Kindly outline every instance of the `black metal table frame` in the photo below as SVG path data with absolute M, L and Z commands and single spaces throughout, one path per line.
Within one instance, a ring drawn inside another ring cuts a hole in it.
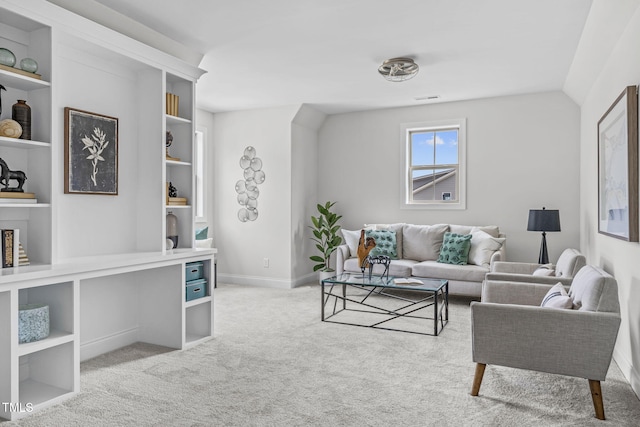
M 448 280 L 437 289 L 426 289 L 418 287 L 392 287 L 351 283 L 327 283 L 323 280 L 320 287 L 322 300 L 321 315 L 321 320 L 327 322 L 403 332 L 425 335 L 438 336 L 448 322 L 448 303 L 449 297 Z M 385 323 L 401 317 L 415 318 L 434 321 L 433 333 L 412 331 L 382 326 Z M 343 311 L 353 311 L 385 315 L 390 317 L 369 325 L 332 320 L 328 320 Z M 375 294 L 407 302 L 404 306 L 392 310 L 371 304 L 367 302 L 370 296 Z M 428 293 L 426 297 L 415 300 L 384 292 L 389 289 L 423 292 Z M 347 286 L 367 291 L 361 299 L 347 296 Z M 433 317 L 429 317 L 414 315 L 417 311 L 425 309 L 433 305 Z M 347 308 L 347 302 L 368 307 L 377 311 Z M 330 315 L 325 316 L 325 310 L 330 301 L 333 296 L 333 309 Z M 342 295 L 333 292 L 334 288 L 342 286 Z M 338 301 L 342 301 L 342 307 L 338 308 Z M 438 321 L 440 321 L 440 328 L 438 328 Z M 443 302 L 439 303 L 440 296 Z M 408 308 L 413 308 L 405 312 Z

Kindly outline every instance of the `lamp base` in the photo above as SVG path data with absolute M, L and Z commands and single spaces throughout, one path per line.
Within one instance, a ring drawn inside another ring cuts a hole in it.
M 549 262 L 546 240 L 546 232 L 542 232 L 542 238 L 539 256 L 538 263 L 541 264 L 548 264 Z

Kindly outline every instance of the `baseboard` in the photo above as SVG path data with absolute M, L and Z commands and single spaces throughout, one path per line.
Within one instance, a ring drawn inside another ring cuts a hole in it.
M 80 346 L 80 360 L 81 362 L 111 351 L 127 346 L 139 341 L 138 336 L 138 327 L 137 327 L 122 331 L 87 342 L 81 343 Z
M 285 289 L 291 289 L 296 287 L 313 283 L 317 283 L 318 278 L 317 273 L 312 273 L 293 280 L 262 277 L 218 273 L 218 283 L 245 285 Z
M 631 362 L 621 352 L 614 348 L 613 358 L 616 363 L 625 377 L 629 382 L 631 386 L 636 395 L 640 398 L 640 375 L 636 369 Z

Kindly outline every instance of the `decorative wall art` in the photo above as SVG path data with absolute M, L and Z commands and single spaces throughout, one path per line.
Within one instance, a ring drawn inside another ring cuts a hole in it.
M 64 151 L 65 163 L 64 167 L 65 179 L 65 194 L 91 194 L 118 195 L 118 119 L 113 117 L 65 107 L 65 140 Z
M 638 222 L 638 99 L 636 86 L 628 86 L 598 122 L 598 170 L 599 184 L 598 199 L 599 233 L 632 242 L 637 242 L 639 237 Z
M 240 159 L 240 166 L 243 170 L 244 180 L 237 181 L 235 188 L 237 194 L 237 201 L 242 207 L 238 212 L 238 218 L 241 222 L 254 221 L 258 218 L 257 200 L 259 193 L 258 185 L 262 184 L 265 180 L 265 174 L 262 170 L 262 162 L 260 158 L 256 157 L 256 151 L 254 147 L 248 146 L 244 151 L 243 155 Z

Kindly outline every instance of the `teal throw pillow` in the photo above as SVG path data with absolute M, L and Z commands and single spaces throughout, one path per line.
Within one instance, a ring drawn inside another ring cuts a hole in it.
M 437 262 L 458 265 L 467 265 L 471 242 L 472 235 L 469 234 L 465 235 L 448 232 L 445 232 L 443 242 Z
M 195 239 L 198 240 L 204 240 L 208 238 L 208 226 L 200 229 L 198 229 L 196 230 L 196 234 Z
M 376 256 L 383 255 L 387 256 L 391 259 L 397 259 L 397 243 L 395 231 L 385 230 L 365 230 L 365 237 L 373 237 L 377 245 L 371 251 L 369 255 L 373 257 Z

